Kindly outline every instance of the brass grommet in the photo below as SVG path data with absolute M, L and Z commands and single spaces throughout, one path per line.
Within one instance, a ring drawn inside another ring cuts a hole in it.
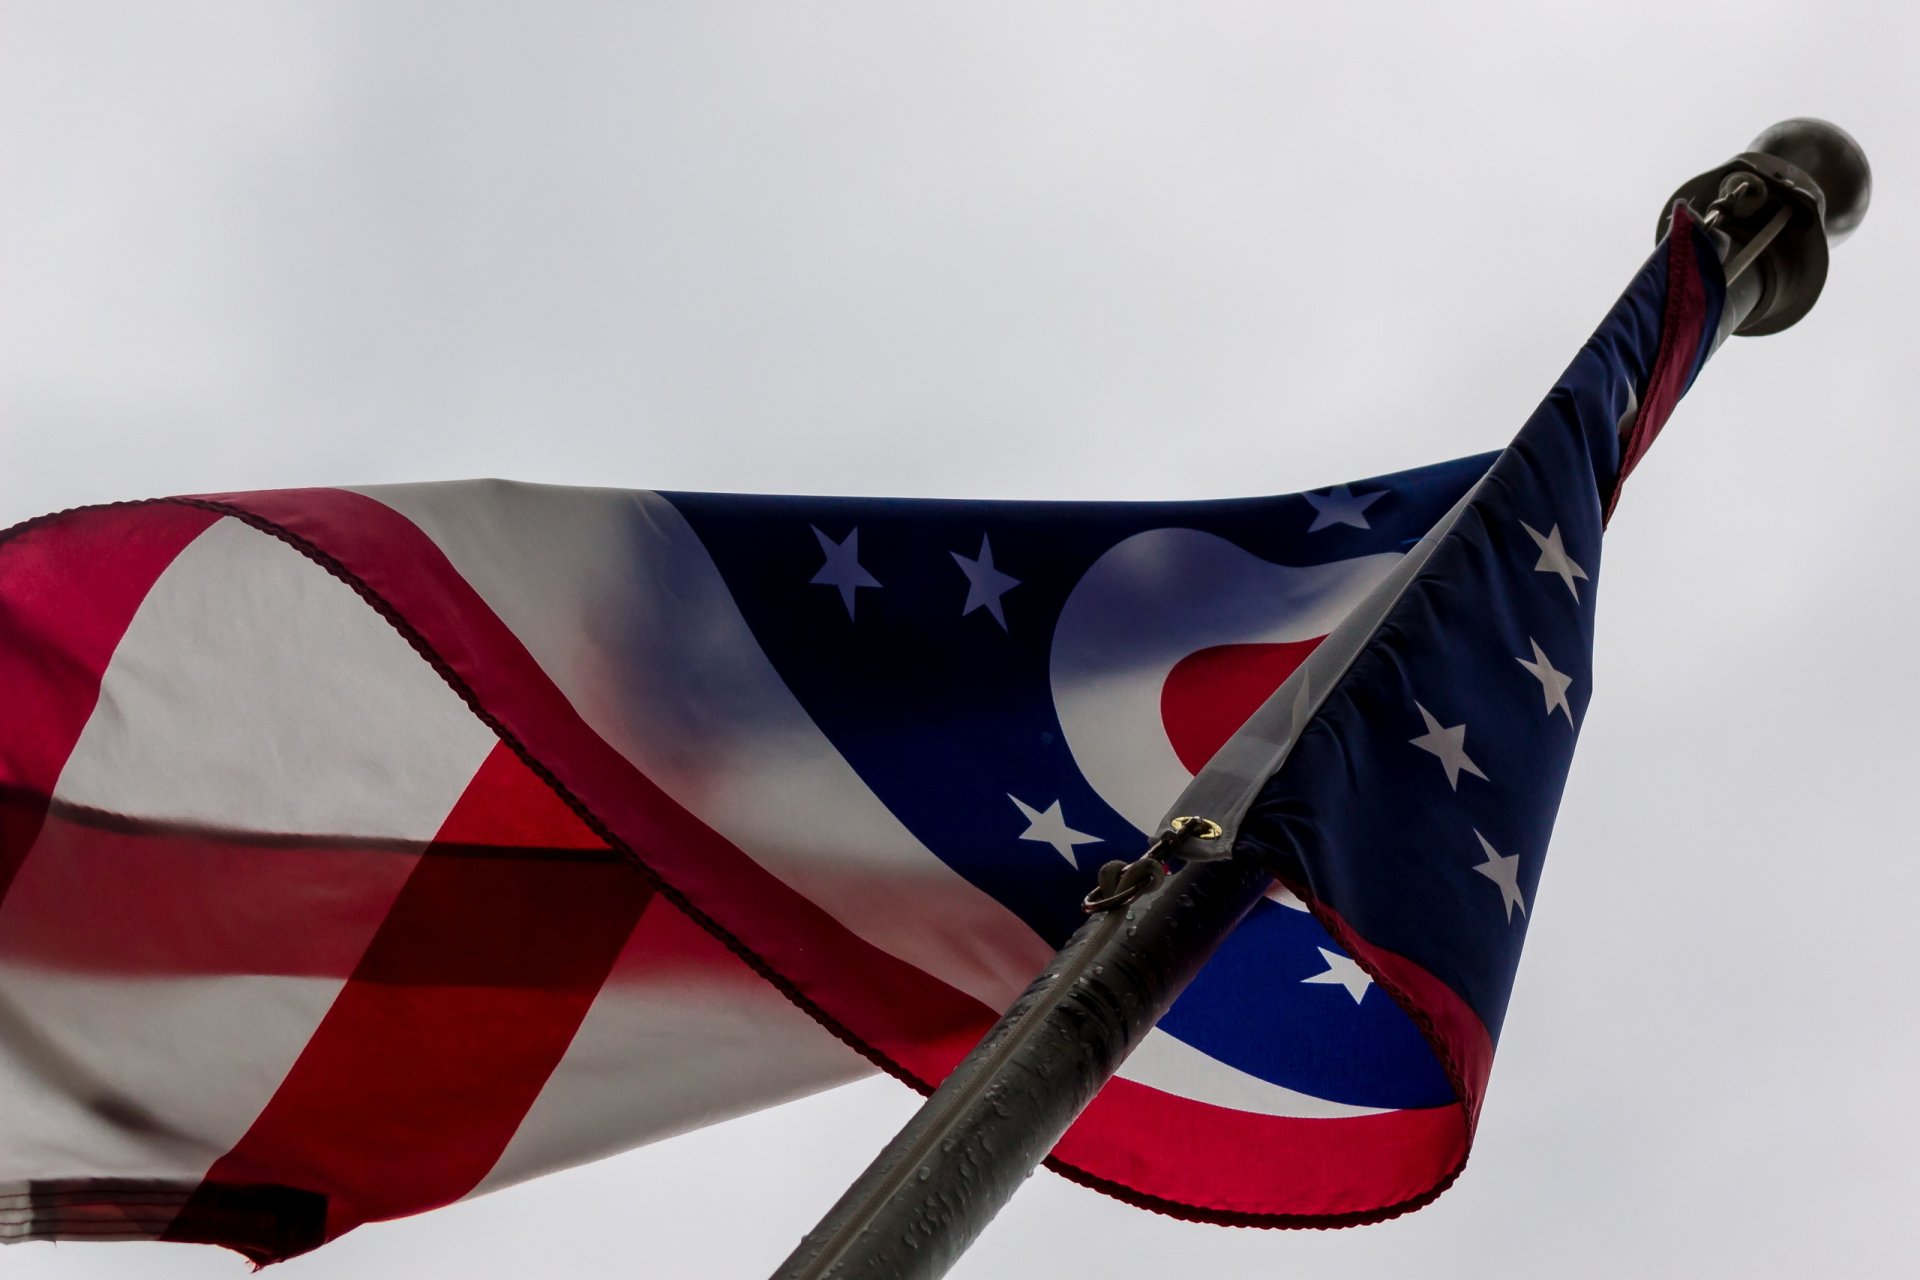
M 1205 840 L 1213 840 L 1223 836 L 1223 828 L 1212 820 L 1196 816 L 1181 816 L 1173 819 L 1168 826 L 1178 837 Z

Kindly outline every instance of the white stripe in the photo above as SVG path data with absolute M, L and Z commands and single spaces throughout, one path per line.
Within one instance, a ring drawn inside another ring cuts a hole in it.
M 280 832 L 372 835 L 423 841 L 433 835 L 494 743 L 492 737 L 397 633 L 343 585 L 282 544 L 229 519 L 209 528 L 162 574 L 134 617 L 105 674 L 99 700 L 55 789 L 55 799 L 133 816 Z M 196 1177 L 240 1138 L 271 1097 L 343 985 L 343 979 L 234 976 L 152 979 L 66 974 L 0 963 L 0 1178 L 85 1176 Z M 24 861 L 0 914 L 0 940 L 21 912 L 78 911 L 58 840 L 43 839 Z M 157 903 L 154 916 L 122 923 L 162 939 L 180 922 Z M 286 927 L 298 927 L 299 903 L 286 903 Z M 396 887 L 412 854 L 397 851 Z
M 524 1121 L 475 1195 L 868 1076 L 874 1069 L 661 898 L 649 906 L 638 931 Z M 679 961 L 647 962 L 647 940 L 664 929 L 674 936 Z
M 1301 1093 L 1261 1079 L 1219 1061 L 1156 1027 L 1122 1065 L 1118 1076 L 1179 1096 L 1229 1109 L 1276 1117 L 1333 1118 L 1381 1114 L 1384 1109 L 1343 1104 Z
M 347 587 L 285 545 L 227 518 L 206 529 L 165 571 L 140 607 L 113 658 L 97 705 L 58 783 L 58 799 L 115 812 L 267 832 L 429 839 L 496 740 L 393 629 Z
M 656 494 L 491 482 L 371 487 L 362 491 L 419 525 L 524 644 L 592 728 L 679 803 L 866 942 L 1002 1010 L 1051 956 L 1051 949 L 1016 915 L 956 873 L 916 839 L 873 794 L 802 708 L 758 646 L 711 558 L 678 511 Z
M 147 1177 L 195 1179 L 240 1139 L 275 1091 L 342 986 L 337 980 L 244 976 L 114 981 L 0 964 L 0 1178 Z

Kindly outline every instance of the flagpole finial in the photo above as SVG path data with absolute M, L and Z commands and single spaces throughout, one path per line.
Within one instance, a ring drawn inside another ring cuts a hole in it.
M 1849 236 L 1864 217 L 1871 195 L 1871 173 L 1862 147 L 1842 129 L 1824 120 L 1802 117 L 1782 121 L 1761 132 L 1743 153 L 1681 185 L 1663 212 L 1659 233 L 1665 235 L 1674 201 L 1685 201 L 1712 231 L 1725 237 L 1723 257 L 1732 300 L 1737 293 L 1741 315 L 1734 333 L 1753 336 L 1778 332 L 1802 319 L 1820 295 L 1827 275 L 1829 249 Z
M 1807 116 L 1782 121 L 1761 132 L 1749 145 L 1746 151 L 1772 157 L 1795 167 L 1811 179 L 1823 197 L 1823 229 L 1828 246 L 1837 245 L 1850 236 L 1865 216 L 1871 197 L 1871 171 L 1863 149 L 1848 132 L 1827 121 Z

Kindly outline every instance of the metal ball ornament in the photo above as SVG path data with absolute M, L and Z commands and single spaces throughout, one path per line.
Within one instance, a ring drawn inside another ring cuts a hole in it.
M 1756 136 L 1747 151 L 1777 158 L 1804 172 L 1817 186 L 1824 197 L 1824 230 L 1829 246 L 1840 243 L 1854 231 L 1864 217 L 1871 199 L 1871 171 L 1862 146 L 1838 125 L 1817 118 L 1801 117 L 1777 123 Z

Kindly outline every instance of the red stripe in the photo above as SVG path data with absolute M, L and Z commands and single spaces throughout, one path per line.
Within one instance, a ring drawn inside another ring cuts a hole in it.
M 0 914 L 0 958 L 67 972 L 144 977 L 239 974 L 347 978 L 417 862 L 422 842 L 339 842 L 339 838 L 275 841 L 271 836 L 123 820 L 55 805 L 45 816 L 32 859 L 17 878 Z M 0 797 L 0 813 L 45 803 L 24 795 Z
M 1696 252 L 1693 214 L 1684 202 L 1676 202 L 1668 238 L 1668 279 L 1660 345 L 1646 391 L 1624 448 L 1620 471 L 1607 507 L 1607 518 L 1611 517 L 1627 478 L 1646 454 L 1686 390 L 1696 366 L 1707 317 L 1707 300 Z
M 96 704 L 100 683 L 114 651 L 153 584 L 178 554 L 217 518 L 214 513 L 165 504 L 84 509 L 17 527 L 0 537 L 0 705 L 5 731 L 0 733 L 0 785 L 15 800 L 0 810 L 0 901 L 4 899 L 45 818 L 47 799 Z
M 670 898 L 824 1025 L 883 1068 L 923 1089 L 940 1080 L 990 1026 L 998 1012 L 861 939 L 684 809 L 593 731 L 519 640 L 417 525 L 373 499 L 342 490 L 318 489 L 223 495 L 209 499 L 265 528 L 326 565 L 387 614 L 489 723 L 575 801 L 590 825 L 660 878 Z
M 1118 1077 L 1108 1083 L 1055 1148 L 1047 1163 L 1066 1176 L 1132 1203 L 1181 1217 L 1231 1225 L 1295 1226 L 1350 1225 L 1392 1217 L 1428 1202 L 1448 1186 L 1465 1163 L 1470 1143 L 1469 1126 L 1459 1105 L 1335 1119 L 1311 1119 L 1265 1116 L 1194 1102 Z M 1290 1206 L 1288 1213 L 1273 1213 L 1276 1203 Z
M 591 849 L 601 842 L 504 746 L 489 756 L 416 866 L 351 977 L 276 1094 L 240 1142 L 207 1173 L 209 1185 L 285 1183 L 328 1196 L 326 1235 L 330 1239 L 361 1223 L 420 1211 L 460 1199 L 488 1173 L 555 1068 L 653 893 L 636 869 L 620 860 L 474 856 L 475 844 Z M 180 1230 L 189 1232 L 196 1212 L 191 1205 Z

